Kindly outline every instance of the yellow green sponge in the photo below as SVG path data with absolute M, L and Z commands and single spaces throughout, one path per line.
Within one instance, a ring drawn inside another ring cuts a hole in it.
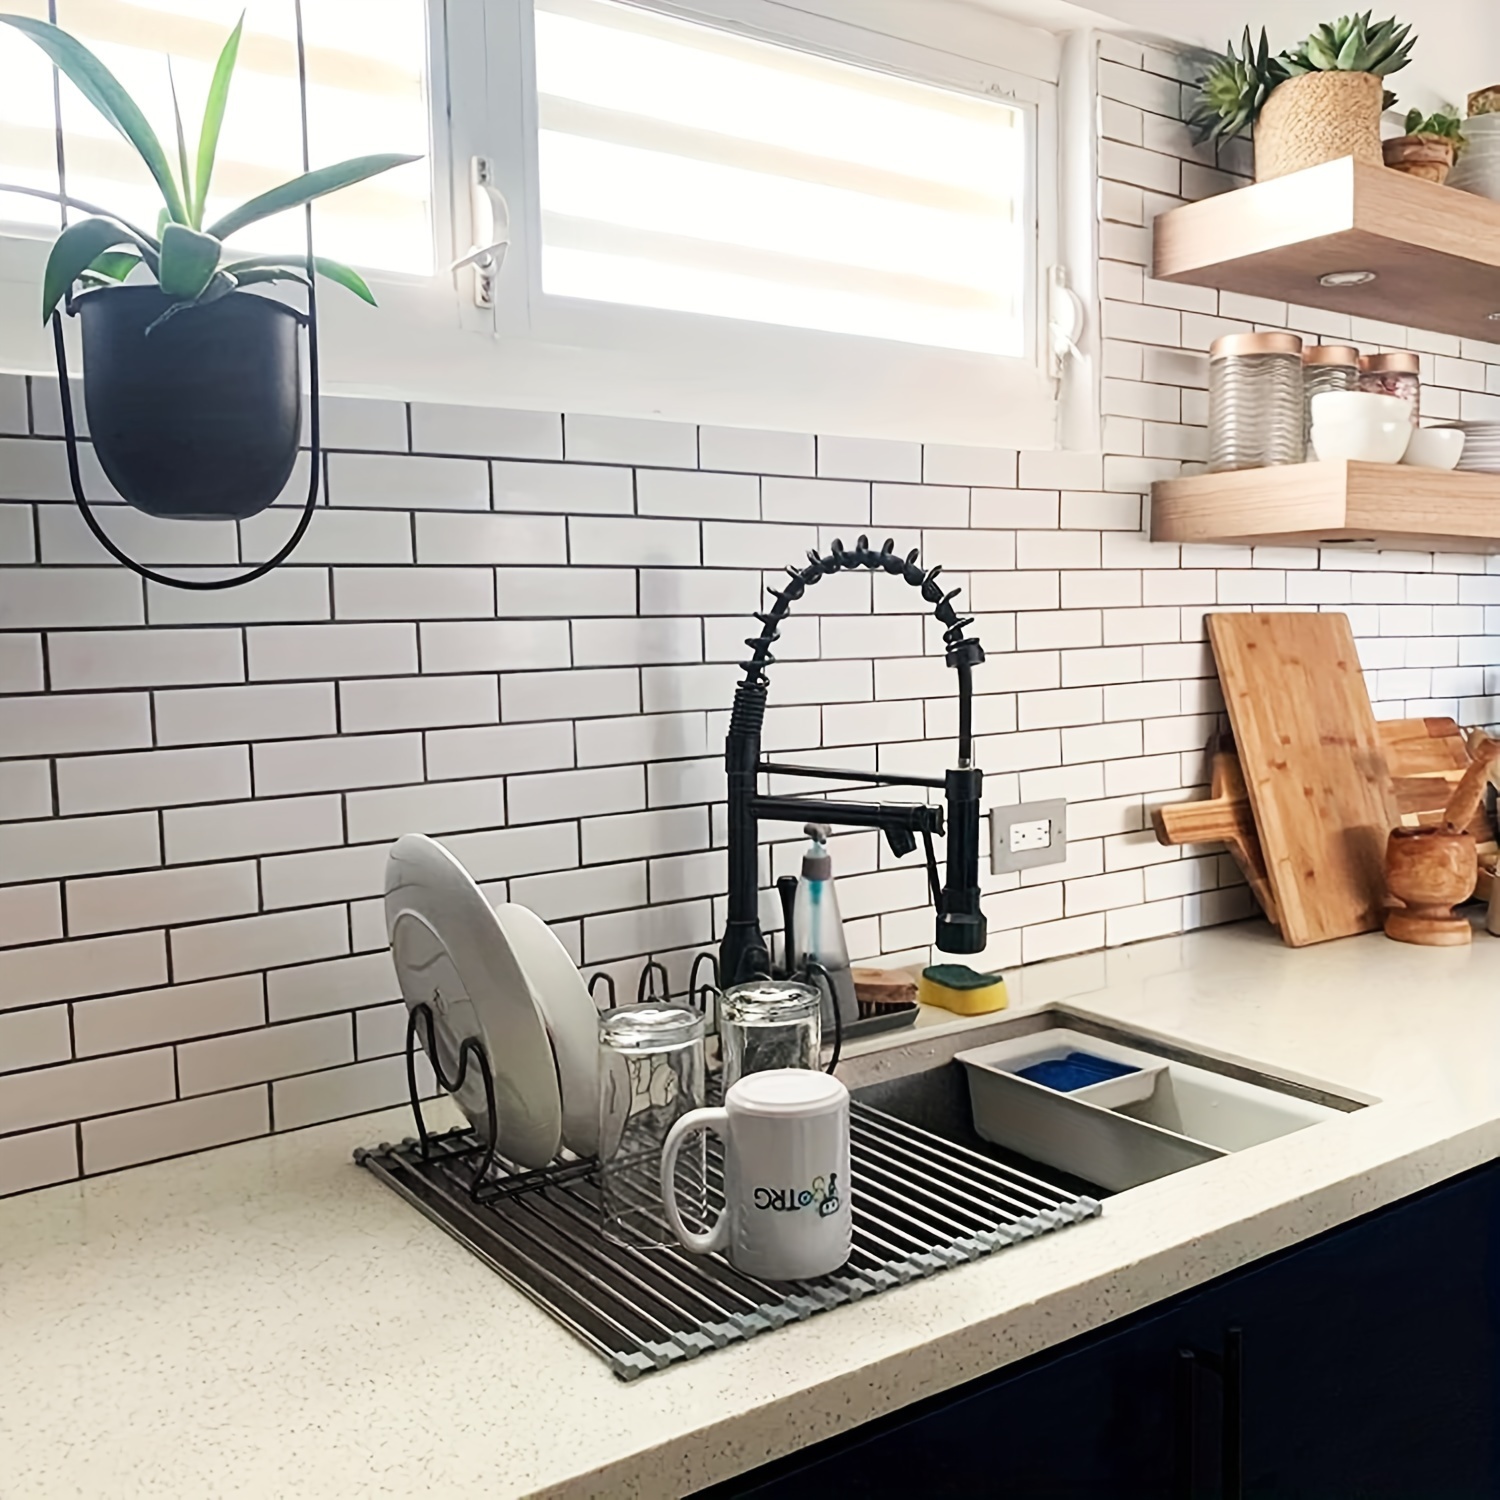
M 947 1009 L 955 1013 L 968 1016 L 979 1015 L 1007 1008 L 1008 996 L 1003 976 L 999 974 L 981 974 L 962 964 L 942 964 L 927 967 L 922 973 L 918 988 L 918 998 L 922 1003 Z

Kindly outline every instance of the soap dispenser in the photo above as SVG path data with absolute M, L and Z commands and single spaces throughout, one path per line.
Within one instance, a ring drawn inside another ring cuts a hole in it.
M 820 964 L 828 978 L 814 972 L 814 978 L 823 995 L 822 1023 L 826 1034 L 832 1032 L 835 1006 L 840 1025 L 847 1026 L 858 1018 L 858 1006 L 850 969 L 848 951 L 832 873 L 832 863 L 827 843 L 829 830 L 819 824 L 806 824 L 804 831 L 811 841 L 805 853 L 793 910 L 793 929 L 798 967 Z

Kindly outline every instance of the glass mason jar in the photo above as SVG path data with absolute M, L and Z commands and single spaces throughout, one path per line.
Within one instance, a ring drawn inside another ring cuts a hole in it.
M 726 1090 L 745 1074 L 772 1069 L 799 1068 L 817 1070 L 821 1043 L 821 994 L 815 987 L 795 980 L 755 980 L 729 987 L 722 995 L 719 1012 L 719 1028 L 723 1059 L 723 1085 Z
M 1359 389 L 1360 355 L 1356 347 L 1335 345 L 1313 345 L 1305 348 L 1303 354 L 1305 412 L 1309 443 L 1312 429 L 1311 402 L 1315 395 L 1336 391 L 1345 392 Z
M 1256 333 L 1225 336 L 1211 345 L 1209 373 L 1209 472 L 1217 472 L 1304 463 L 1307 449 L 1306 405 L 1303 390 L 1302 341 L 1298 336 L 1284 333 Z
M 604 1236 L 616 1244 L 651 1249 L 677 1242 L 666 1222 L 660 1190 L 660 1165 L 667 1134 L 680 1116 L 703 1105 L 705 1082 L 704 1017 L 687 1007 L 652 1002 L 617 1008 L 600 1016 L 600 1120 L 599 1141 L 601 1225 Z M 679 1154 L 675 1181 L 679 1207 L 692 1227 L 703 1229 L 706 1215 L 706 1169 L 703 1134 L 699 1131 Z
M 1360 360 L 1359 390 L 1367 392 L 1397 396 L 1410 403 L 1414 422 L 1418 410 L 1421 388 L 1419 355 L 1413 352 L 1400 351 L 1366 355 Z

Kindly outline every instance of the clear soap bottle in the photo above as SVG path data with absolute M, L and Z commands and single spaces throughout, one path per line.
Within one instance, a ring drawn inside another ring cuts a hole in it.
M 811 841 L 805 853 L 793 910 L 793 930 L 799 968 L 815 962 L 826 971 L 827 979 L 814 971 L 810 977 L 822 992 L 822 1024 L 825 1036 L 833 1034 L 835 1006 L 840 1024 L 846 1026 L 858 1018 L 858 1008 L 827 842 L 829 829 L 811 823 L 803 829 Z

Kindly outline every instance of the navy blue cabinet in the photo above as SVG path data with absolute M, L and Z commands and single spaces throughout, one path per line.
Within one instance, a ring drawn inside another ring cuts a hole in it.
M 719 1486 L 711 1495 L 787 1500 L 835 1495 L 1079 1497 L 1254 1500 L 1487 1500 L 1500 1495 L 1500 1166 L 1488 1166 L 1161 1304 L 1149 1311 Z

